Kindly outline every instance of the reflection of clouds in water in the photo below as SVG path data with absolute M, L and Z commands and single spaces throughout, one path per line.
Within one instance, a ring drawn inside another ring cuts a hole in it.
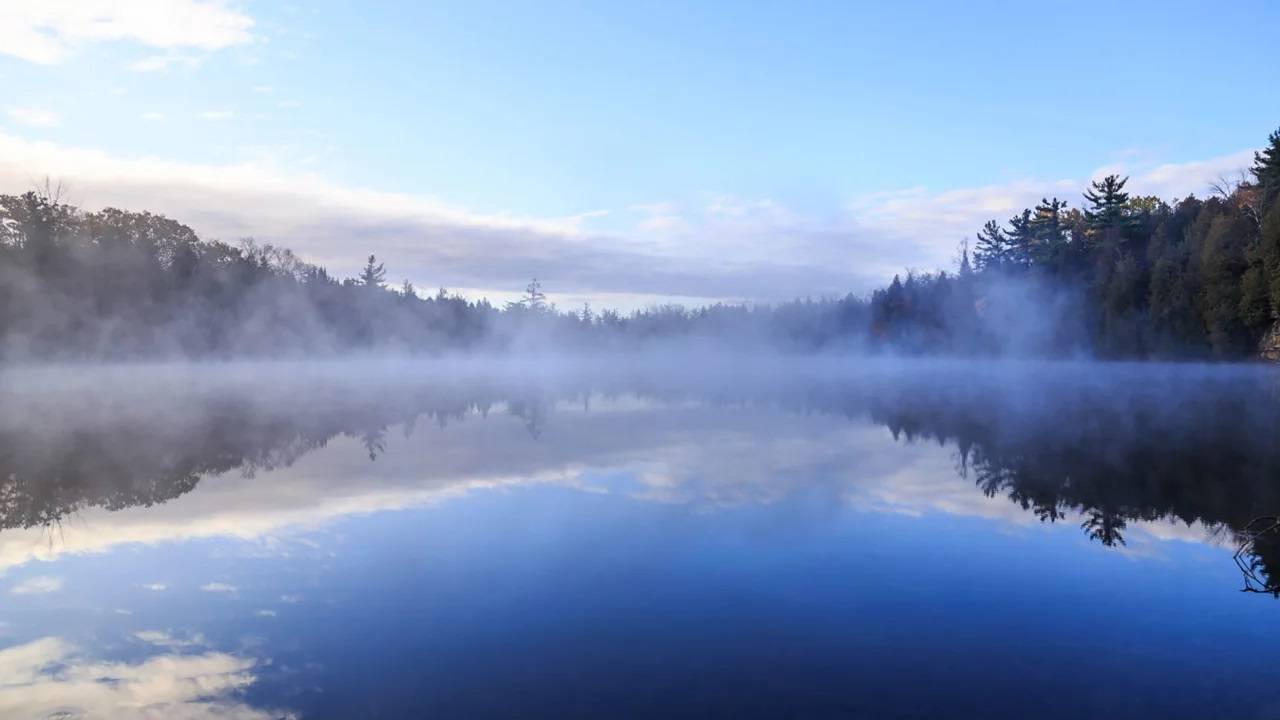
M 236 586 L 220 582 L 212 582 L 204 584 L 200 588 L 201 591 L 213 593 L 221 593 L 234 594 L 238 592 L 238 588 Z
M 484 420 L 476 412 L 441 429 L 424 422 L 408 437 L 396 430 L 387 433 L 385 452 L 371 463 L 359 438 L 336 437 L 321 449 L 302 455 L 292 466 L 245 476 L 237 470 L 204 478 L 193 491 L 166 503 L 111 512 L 90 508 L 53 543 L 33 542 L 40 529 L 0 532 L 0 570 L 62 555 L 105 552 L 120 545 L 218 537 L 252 541 L 266 554 L 284 552 L 277 536 L 313 529 L 342 517 L 432 505 L 476 490 L 542 484 L 620 494 L 637 500 L 696 506 L 706 510 L 746 503 L 773 503 L 799 492 L 818 492 L 861 510 L 916 515 L 934 512 L 991 519 L 1019 529 L 1039 525 L 1037 518 L 1002 495 L 988 497 L 956 473 L 955 449 L 932 442 L 899 443 L 881 426 L 826 414 L 800 414 L 765 406 L 710 407 L 694 402 L 662 403 L 626 395 L 615 397 L 592 396 L 587 403 L 558 401 L 536 440 L 519 422 L 494 410 Z M 1156 540 L 1203 541 L 1208 533 L 1160 522 L 1132 521 L 1129 529 Z M 229 585 L 212 582 L 201 589 L 212 592 L 234 592 Z M 1079 524 L 1070 514 L 1059 522 Z M 164 582 L 143 586 L 162 591 Z
M 0 532 L 0 569 L 71 554 L 106 552 L 120 545 L 218 537 L 253 541 L 270 549 L 274 535 L 316 528 L 337 518 L 435 504 L 476 490 L 545 484 L 591 492 L 619 493 L 640 500 L 714 507 L 774 502 L 803 487 L 820 487 L 836 478 L 865 483 L 898 467 L 902 452 L 881 428 L 824 415 L 799 416 L 768 408 L 717 409 L 687 402 L 669 406 L 625 396 L 614 399 L 592 398 L 589 411 L 580 404 L 560 403 L 543 436 L 534 441 L 520 424 L 507 417 L 471 418 L 444 428 L 420 427 L 407 440 L 400 432 L 388 432 L 386 452 L 370 463 L 358 439 L 339 437 L 289 467 L 245 477 L 236 471 L 204 478 L 194 491 L 163 504 L 113 511 L 90 508 L 52 544 L 31 542 L 40 529 Z M 229 591 L 213 582 L 201 589 Z M 164 582 L 143 586 L 160 591 Z M 837 485 L 825 490 L 838 497 Z
M 36 576 L 21 582 L 11 588 L 10 593 L 14 595 L 21 595 L 44 594 L 55 592 L 61 589 L 64 582 L 62 578 L 50 576 Z
M 157 655 L 136 663 L 101 661 L 87 657 L 79 648 L 59 638 L 48 637 L 0 650 L 0 717 L 22 717 L 99 718 L 107 720 L 127 720 L 147 718 L 262 720 L 282 717 L 281 712 L 253 709 L 234 696 L 255 681 L 255 660 L 217 652 Z
M 142 630 L 134 633 L 134 637 L 148 644 L 169 649 L 179 649 L 203 646 L 207 644 L 203 636 L 198 633 L 185 638 L 175 636 L 169 632 L 156 630 Z

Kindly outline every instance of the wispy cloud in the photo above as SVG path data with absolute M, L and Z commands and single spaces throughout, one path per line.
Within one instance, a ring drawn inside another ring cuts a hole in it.
M 666 301 L 768 300 L 867 292 L 906 268 L 950 268 L 958 243 L 991 218 L 1002 220 L 1049 194 L 1077 201 L 1089 178 L 1022 180 L 1000 185 L 940 190 L 917 188 L 858 197 L 824 214 L 800 212 L 771 199 L 719 197 L 700 203 L 668 202 L 634 206 L 606 213 L 599 209 L 556 217 L 473 210 L 427 195 L 378 191 L 336 183 L 316 175 L 284 170 L 274 161 L 218 165 L 123 157 L 0 134 L 0 192 L 22 191 L 34 176 L 66 179 L 77 191 L 76 203 L 91 208 L 113 206 L 161 212 L 187 223 L 207 238 L 233 239 L 248 236 L 287 247 L 340 275 L 355 273 L 371 251 L 396 275 L 422 286 L 443 286 L 497 299 L 539 276 L 557 300 L 626 307 Z M 1248 164 L 1249 150 L 1201 162 L 1143 166 L 1126 159 L 1131 192 L 1173 196 L 1201 190 L 1216 175 Z
M 48 637 L 0 650 L 0 714 L 4 717 L 68 717 L 67 708 L 91 708 L 95 717 L 123 718 L 174 717 L 198 720 L 233 718 L 240 720 L 266 720 L 293 716 L 280 710 L 257 709 L 247 704 L 238 694 L 257 680 L 254 659 L 217 652 L 194 654 L 165 653 L 129 663 L 87 657 L 83 650 L 60 638 Z
M 202 64 L 203 58 L 194 55 L 172 54 L 149 55 L 126 65 L 127 69 L 137 72 L 160 72 L 175 67 L 196 68 Z
M 211 51 L 250 42 L 254 21 L 240 9 L 219 0 L 76 0 L 72 2 L 45 0 L 7 0 L 0 4 L 0 52 L 34 63 L 51 64 L 63 61 L 78 47 L 93 43 L 112 41 L 132 41 L 144 46 L 168 50 L 183 48 Z
M 169 632 L 154 630 L 142 630 L 134 633 L 134 637 L 149 644 L 170 649 L 181 649 L 202 646 L 206 644 L 205 638 L 199 633 L 183 638 L 175 636 Z
M 147 590 L 156 592 L 161 591 L 167 590 L 168 586 L 166 583 L 160 582 L 144 584 L 143 583 L 142 587 Z
M 28 579 L 16 585 L 10 590 L 11 594 L 16 595 L 44 594 L 56 592 L 62 588 L 64 583 L 62 578 L 50 576 L 37 576 Z
M 146 112 L 139 115 L 139 118 L 145 121 L 152 122 L 160 122 L 167 119 L 167 115 L 160 112 Z
M 47 109 L 26 107 L 15 107 L 7 110 L 6 113 L 13 122 L 30 127 L 43 128 L 58 127 L 61 123 L 61 117 L 55 112 Z
M 205 592 L 224 593 L 232 594 L 237 592 L 238 588 L 236 586 L 220 582 L 210 582 L 200 587 L 200 590 Z
M 235 118 L 235 111 L 224 109 L 212 109 L 201 112 L 199 116 L 201 119 L 213 121 L 225 121 Z

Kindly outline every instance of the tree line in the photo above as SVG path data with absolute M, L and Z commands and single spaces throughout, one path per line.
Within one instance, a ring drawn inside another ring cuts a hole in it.
M 1171 201 L 1126 192 L 1127 179 L 1112 175 L 1092 183 L 1078 208 L 1051 197 L 1001 223 L 992 219 L 964 246 L 955 272 L 908 273 L 869 295 L 765 305 L 719 304 L 693 309 L 668 304 L 625 314 L 609 310 L 556 308 L 535 279 L 520 300 L 500 306 L 441 290 L 423 294 L 410 283 L 389 286 L 386 269 L 372 254 L 358 277 L 340 279 L 283 248 L 247 240 L 235 244 L 200 238 L 190 227 L 161 215 L 110 208 L 88 213 L 62 202 L 54 189 L 0 197 L 0 358 L 11 361 L 50 358 L 300 356 L 368 349 L 432 352 L 454 349 L 622 348 L 674 339 L 775 347 L 795 351 L 850 349 L 917 353 L 1066 355 L 1166 358 L 1244 358 L 1254 355 L 1280 313 L 1280 136 L 1277 130 L 1256 157 L 1249 175 L 1235 183 L 1221 182 L 1212 196 Z
M 849 341 L 864 326 L 868 304 L 861 298 L 805 300 L 768 306 L 719 304 L 690 310 L 676 305 L 655 306 L 626 315 L 610 310 L 561 310 L 551 303 L 535 278 L 520 299 L 500 306 L 447 292 L 422 293 L 409 282 L 391 287 L 385 267 L 372 254 L 358 276 L 340 279 L 296 256 L 291 250 L 245 240 L 235 244 L 200 238 L 190 227 L 161 215 L 110 208 L 90 213 L 60 202 L 56 190 L 0 196 L 0 357 L 11 361 L 50 358 L 300 356 L 366 350 L 433 352 L 457 349 L 590 348 L 624 347 L 662 339 L 695 336 L 718 342 L 759 343 L 810 350 Z
M 1041 354 L 1085 353 L 1102 357 L 1239 358 L 1253 356 L 1280 314 L 1280 133 L 1273 132 L 1248 173 L 1237 181 L 1218 180 L 1209 198 L 1186 197 L 1172 202 L 1126 192 L 1127 179 L 1113 174 L 1092 183 L 1075 209 L 1058 197 L 1048 198 L 1002 222 L 992 219 L 977 232 L 971 251 L 966 243 L 957 271 L 901 276 L 872 296 L 872 336 L 921 353 L 931 349 L 996 352 L 1015 349 L 1020 341 Z

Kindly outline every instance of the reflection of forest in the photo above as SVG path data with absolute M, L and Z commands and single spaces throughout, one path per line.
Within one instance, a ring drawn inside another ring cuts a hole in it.
M 49 526 L 76 511 L 96 506 L 111 510 L 162 503 L 193 490 L 202 477 L 237 470 L 249 475 L 291 465 L 296 459 L 342 435 L 362 441 L 372 461 L 383 451 L 385 433 L 390 425 L 403 424 L 407 434 L 424 418 L 442 425 L 476 411 L 485 415 L 498 399 L 490 393 L 363 394 L 357 387 L 350 397 L 319 403 L 262 403 L 251 397 L 234 394 L 182 409 L 182 422 L 171 422 L 166 413 L 130 414 L 127 419 L 79 423 L 75 420 L 24 428 L 10 423 L 0 429 L 0 528 Z
M 1107 545 L 1123 544 L 1128 522 L 1170 519 L 1218 528 L 1237 537 L 1247 580 L 1257 589 L 1280 595 L 1280 532 L 1256 519 L 1280 514 L 1280 405 L 1264 373 L 1191 371 L 1156 374 L 1132 368 L 1102 382 L 1081 365 L 1056 375 L 938 372 L 887 378 L 810 377 L 762 382 L 591 382 L 591 390 L 609 395 L 633 394 L 658 400 L 703 402 L 733 410 L 756 404 L 863 419 L 888 427 L 900 442 L 931 441 L 956 447 L 957 470 L 988 496 L 1003 495 L 1046 522 L 1080 514 L 1086 535 Z M 82 508 L 101 507 L 112 510 L 165 502 L 192 490 L 203 476 L 239 469 L 246 473 L 283 466 L 340 435 L 360 439 L 373 461 L 383 452 L 387 428 L 402 424 L 407 434 L 423 419 L 442 424 L 501 406 L 538 438 L 555 401 L 588 398 L 587 383 L 556 388 L 461 384 L 426 388 L 352 389 L 313 403 L 263 402 L 235 395 L 210 396 L 196 407 L 183 407 L 181 423 L 165 422 L 163 413 L 134 415 L 113 422 L 7 423 L 0 427 L 0 528 L 47 526 Z

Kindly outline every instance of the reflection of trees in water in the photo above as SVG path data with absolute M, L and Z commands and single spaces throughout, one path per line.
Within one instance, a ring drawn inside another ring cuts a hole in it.
M 508 410 L 511 415 L 521 420 L 531 437 L 538 438 L 542 435 L 547 419 L 547 405 L 544 401 L 536 400 L 513 400 L 508 403 Z
M 1275 571 L 1280 565 L 1277 561 L 1280 557 L 1280 517 L 1272 516 L 1258 517 L 1237 532 L 1238 543 L 1237 549 L 1233 557 L 1244 578 L 1244 591 L 1269 594 L 1280 598 L 1280 579 Z
M 1280 508 L 1280 407 L 1265 384 L 1255 387 L 1245 378 L 1226 383 L 1205 381 L 1175 386 L 1068 386 L 1043 398 L 1040 409 L 1028 408 L 1026 399 L 1001 397 L 997 389 L 983 402 L 950 402 L 947 390 L 873 404 L 870 415 L 905 440 L 926 439 L 951 443 L 958 448 L 957 470 L 989 497 L 1003 496 L 1047 523 L 1078 515 L 1085 535 L 1107 546 L 1123 545 L 1128 524 L 1139 521 L 1177 520 L 1190 527 L 1194 522 L 1232 534 L 1248 584 L 1280 595 L 1280 542 L 1280 527 L 1260 531 L 1256 519 Z
M 1221 529 L 1237 538 L 1247 586 L 1280 595 L 1280 528 L 1263 528 L 1253 520 L 1280 511 L 1280 406 L 1270 388 L 1258 386 L 1249 376 L 1174 382 L 1148 378 L 1102 383 L 1083 375 L 1036 384 L 1025 379 L 936 375 L 879 382 L 848 378 L 760 383 L 595 383 L 592 390 L 607 398 L 630 394 L 671 402 L 693 400 L 725 407 L 766 406 L 797 412 L 872 419 L 902 442 L 936 442 L 957 448 L 957 472 L 989 497 L 1003 496 L 1046 523 L 1076 516 L 1085 535 L 1108 546 L 1124 545 L 1126 529 L 1134 522 L 1167 519 Z M 532 439 L 541 438 L 556 400 L 577 399 L 587 407 L 583 387 L 538 390 L 459 385 L 455 387 L 354 393 L 339 401 L 290 404 L 216 398 L 183 413 L 183 422 L 168 425 L 143 418 L 124 423 L 0 429 L 0 528 L 52 526 L 65 516 L 87 507 L 117 509 L 161 503 L 192 490 L 203 476 L 238 470 L 248 475 L 285 466 L 336 437 L 355 438 L 372 460 L 385 453 L 387 430 L 398 423 L 408 437 L 423 418 L 443 427 L 473 414 L 486 416 L 499 405 L 524 425 Z
M 246 477 L 288 466 L 337 437 L 350 437 L 362 445 L 371 462 L 386 451 L 386 434 L 392 425 L 401 424 L 407 438 L 422 418 L 435 421 L 441 428 L 475 413 L 486 417 L 500 396 L 424 392 L 392 397 L 383 395 L 330 405 L 281 404 L 270 410 L 247 399 L 218 399 L 185 411 L 177 423 L 144 417 L 106 423 L 77 423 L 73 417 L 62 426 L 14 427 L 13 422 L 0 429 L 0 528 L 51 528 L 78 511 L 93 507 L 114 510 L 165 503 L 194 489 L 203 477 L 239 470 Z M 531 397 L 512 403 L 514 413 L 536 438 L 547 414 L 541 401 Z

